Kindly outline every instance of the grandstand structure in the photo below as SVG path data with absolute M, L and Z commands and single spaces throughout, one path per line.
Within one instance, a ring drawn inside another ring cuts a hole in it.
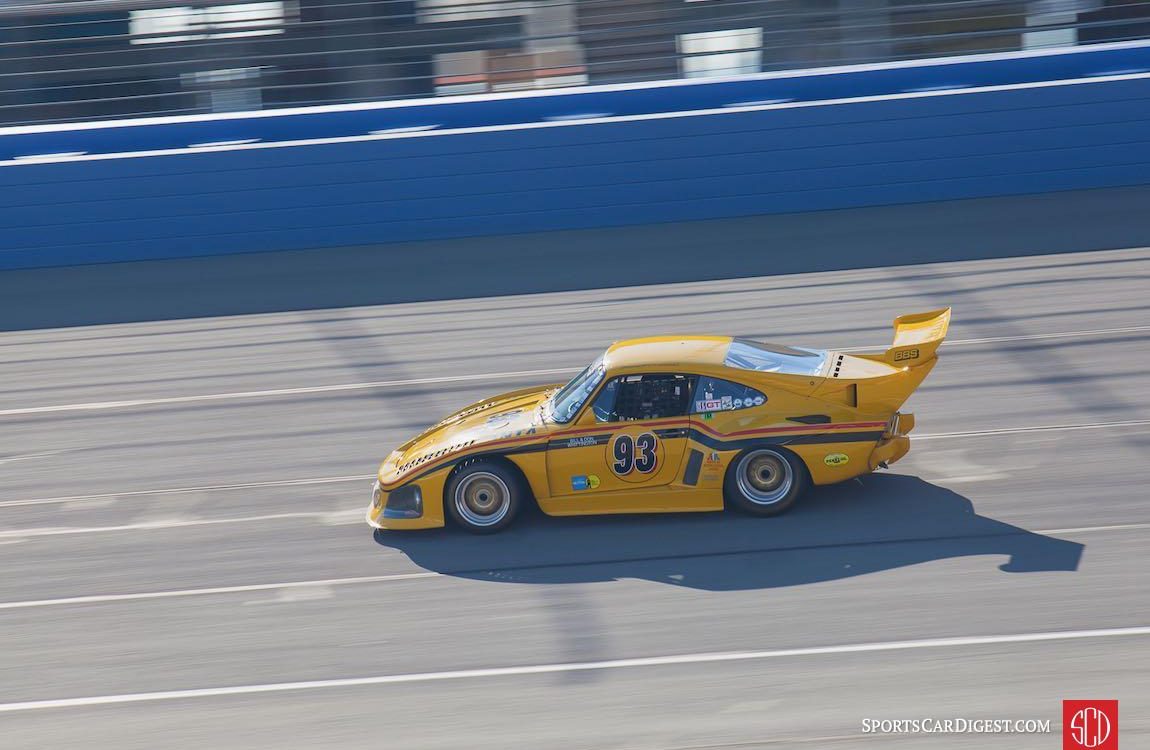
M 126 117 L 244 111 L 290 107 L 712 76 L 1119 41 L 1150 36 L 1150 3 L 1133 0 L 931 0 L 529 0 L 194 0 L 0 0 L 0 126 L 75 122 Z

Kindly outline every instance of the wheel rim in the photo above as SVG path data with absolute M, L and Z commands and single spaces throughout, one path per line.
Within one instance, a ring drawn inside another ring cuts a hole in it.
M 737 469 L 737 484 L 743 496 L 756 505 L 772 505 L 783 499 L 789 492 L 793 483 L 793 473 L 790 463 L 782 456 L 774 451 L 764 450 L 750 453 L 741 460 Z
M 503 520 L 510 510 L 510 491 L 507 485 L 500 477 L 488 472 L 475 472 L 462 479 L 456 489 L 454 501 L 456 509 L 461 517 L 469 524 L 481 527 L 493 526 Z

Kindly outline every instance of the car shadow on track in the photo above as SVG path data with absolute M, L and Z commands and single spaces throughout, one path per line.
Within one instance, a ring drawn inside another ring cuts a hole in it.
M 1081 544 L 1033 532 L 976 514 L 970 501 L 959 494 L 908 475 L 875 475 L 858 482 L 818 489 L 784 517 L 760 519 L 734 513 L 552 518 L 536 512 L 520 517 L 512 528 L 494 536 L 475 537 L 453 529 L 418 532 L 375 532 L 376 543 L 400 551 L 424 569 L 455 577 L 517 583 L 571 583 L 636 578 L 713 591 L 783 587 L 840 579 L 947 558 L 987 555 L 1008 556 L 998 567 L 1004 572 L 1076 571 L 1084 548 Z

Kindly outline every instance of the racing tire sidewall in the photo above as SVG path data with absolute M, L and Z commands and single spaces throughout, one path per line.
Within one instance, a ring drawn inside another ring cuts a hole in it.
M 728 504 L 748 514 L 763 517 L 779 515 L 789 510 L 798 500 L 805 491 L 809 483 L 809 476 L 805 464 L 793 453 L 781 447 L 773 446 L 745 449 L 729 464 L 724 481 L 724 497 Z M 748 462 L 759 456 L 771 457 L 784 462 L 789 466 L 789 487 L 781 497 L 766 504 L 758 501 L 746 494 L 740 486 L 739 473 L 746 470 Z
M 454 524 L 471 533 L 478 534 L 491 534 L 502 530 L 512 523 L 523 504 L 524 491 L 522 479 L 516 472 L 501 461 L 486 459 L 480 459 L 462 466 L 455 471 L 447 483 L 444 494 L 444 504 L 448 514 Z M 506 490 L 506 510 L 496 521 L 484 523 L 476 522 L 474 512 L 469 519 L 468 511 L 457 506 L 467 504 L 456 496 L 464 486 L 478 481 L 488 482 L 502 491 Z

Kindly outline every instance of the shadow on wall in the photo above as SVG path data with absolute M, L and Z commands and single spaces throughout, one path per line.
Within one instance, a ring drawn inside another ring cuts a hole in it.
M 508 530 L 492 537 L 476 537 L 454 529 L 414 532 L 374 532 L 377 543 L 403 552 L 418 566 L 446 575 L 477 580 L 531 584 L 580 583 L 632 578 L 712 591 L 776 588 L 841 579 L 947 558 L 983 555 L 1005 557 L 998 569 L 1012 573 L 1077 570 L 1084 547 L 1080 544 L 1035 533 L 976 514 L 968 498 L 914 477 L 888 474 L 868 477 L 861 487 L 857 482 L 819 489 L 791 512 L 779 518 L 761 519 L 730 513 L 581 518 L 550 518 L 537 513 L 522 517 Z
M 705 280 L 933 262 L 1096 250 L 1150 245 L 1150 186 L 707 221 L 346 248 L 238 255 L 0 272 L 0 331 L 329 308 Z

